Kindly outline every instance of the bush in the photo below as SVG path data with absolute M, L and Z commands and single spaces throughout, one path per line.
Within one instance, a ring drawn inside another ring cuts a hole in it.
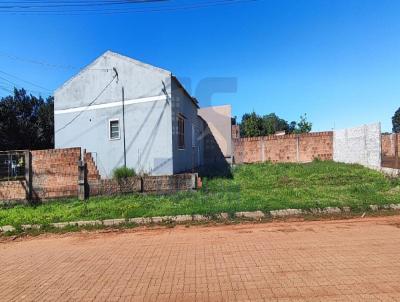
M 113 172 L 113 178 L 117 180 L 121 180 L 126 178 L 136 176 L 136 173 L 134 169 L 132 168 L 122 167 L 118 167 L 120 168 L 116 168 Z

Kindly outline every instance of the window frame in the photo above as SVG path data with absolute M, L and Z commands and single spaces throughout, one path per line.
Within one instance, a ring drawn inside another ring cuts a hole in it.
M 178 150 L 184 150 L 186 149 L 185 134 L 185 122 L 186 118 L 181 114 L 178 114 L 177 127 L 178 128 L 177 131 L 178 143 Z M 183 126 L 181 130 L 180 124 L 181 125 Z M 182 124 L 179 122 L 182 121 Z M 180 143 L 182 142 L 183 144 Z M 182 130 L 184 131 L 181 131 Z
M 114 119 L 109 119 L 108 124 L 108 137 L 110 141 L 119 140 L 120 140 L 121 136 L 121 131 L 119 118 L 112 118 Z M 113 138 L 112 136 L 112 132 L 111 125 L 112 122 L 118 122 L 118 137 Z

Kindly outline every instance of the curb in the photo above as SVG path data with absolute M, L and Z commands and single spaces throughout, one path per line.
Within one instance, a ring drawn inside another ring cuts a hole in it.
M 219 214 L 207 216 L 198 214 L 190 215 L 163 216 L 149 217 L 143 217 L 124 219 L 113 219 L 99 220 L 79 221 L 50 223 L 50 226 L 55 228 L 62 229 L 68 226 L 106 226 L 117 226 L 129 223 L 140 225 L 158 224 L 167 223 L 204 222 L 214 220 L 218 220 L 222 221 L 231 219 L 229 213 L 219 213 Z M 305 215 L 331 215 L 343 213 L 351 213 L 351 207 L 327 207 L 325 208 L 312 208 L 308 210 L 296 209 L 291 209 L 273 210 L 268 212 L 256 211 L 235 212 L 232 218 L 237 218 L 249 220 L 257 220 L 259 221 L 267 217 L 276 218 L 298 217 Z M 400 204 L 391 204 L 389 205 L 369 205 L 369 209 L 374 212 L 381 210 L 400 210 Z M 22 230 L 37 229 L 41 229 L 42 226 L 37 224 L 25 224 L 20 226 Z M 0 227 L 0 233 L 12 232 L 17 229 L 11 225 L 7 225 Z

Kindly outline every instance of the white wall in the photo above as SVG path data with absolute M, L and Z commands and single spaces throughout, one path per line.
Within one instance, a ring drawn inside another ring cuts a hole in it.
M 381 168 L 381 128 L 380 123 L 374 123 L 376 124 L 365 125 L 353 128 L 349 128 L 340 130 L 335 130 L 333 137 L 333 160 L 338 162 L 349 163 L 355 163 L 372 168 Z
M 132 167 L 138 172 L 144 172 L 156 175 L 166 175 L 173 174 L 173 169 L 171 105 L 167 96 L 171 97 L 171 73 L 159 69 L 107 51 L 86 69 L 70 80 L 55 92 L 55 148 L 80 147 L 94 153 L 97 165 L 102 176 L 107 178 L 111 177 L 113 169 L 123 166 L 124 161 L 122 131 L 122 87 L 124 87 L 125 102 L 142 100 L 137 103 L 126 104 L 125 111 L 126 158 L 128 167 Z M 121 136 L 119 140 L 109 140 L 109 119 L 120 119 Z M 113 67 L 117 69 L 119 77 L 106 86 L 114 77 Z M 157 100 L 142 102 L 145 98 L 157 98 Z M 90 108 L 86 107 L 95 100 Z M 104 88 L 104 93 L 97 97 Z

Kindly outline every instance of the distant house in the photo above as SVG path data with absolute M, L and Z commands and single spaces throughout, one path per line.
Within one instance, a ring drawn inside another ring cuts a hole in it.
M 55 148 L 81 147 L 92 153 L 102 177 L 111 177 L 113 169 L 123 166 L 133 167 L 136 171 L 156 175 L 169 175 L 191 170 L 205 164 L 204 148 L 206 133 L 210 133 L 205 119 L 198 116 L 198 102 L 185 89 L 175 76 L 169 71 L 152 66 L 113 52 L 109 50 L 55 91 Z

